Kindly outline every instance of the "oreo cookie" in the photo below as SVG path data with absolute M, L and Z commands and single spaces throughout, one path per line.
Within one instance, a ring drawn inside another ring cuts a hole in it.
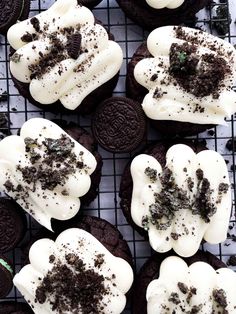
M 8 295 L 11 290 L 13 286 L 13 281 L 12 283 L 13 277 L 13 269 L 11 264 L 10 261 L 7 260 L 5 256 L 1 255 L 0 256 L 0 298 L 4 298 Z
M 123 173 L 121 180 L 119 195 L 121 199 L 120 205 L 124 215 L 128 223 L 138 232 L 143 236 L 147 237 L 147 232 L 142 228 L 138 227 L 133 221 L 131 215 L 131 204 L 133 188 L 133 182 L 130 170 L 131 160 L 126 166 Z M 186 140 L 182 141 L 171 141 L 159 142 L 153 145 L 149 145 L 142 151 L 138 154 L 147 154 L 157 159 L 161 166 L 164 168 L 166 163 L 166 154 L 168 150 L 172 145 L 179 144 L 184 144 L 190 146 L 196 154 L 197 153 L 206 149 L 206 143 L 193 140 Z
M 52 120 L 57 124 L 75 140 L 78 142 L 93 154 L 97 162 L 97 166 L 95 170 L 90 177 L 91 179 L 91 185 L 89 190 L 85 195 L 80 198 L 81 202 L 82 205 L 85 206 L 89 205 L 96 197 L 98 193 L 98 188 L 101 178 L 101 172 L 102 166 L 103 164 L 101 155 L 98 153 L 97 148 L 97 144 L 91 134 L 90 134 L 84 129 L 76 124 L 72 122 L 68 122 L 64 120 Z
M 125 153 L 133 151 L 141 144 L 145 137 L 146 131 L 146 118 L 141 106 L 139 103 L 127 98 L 121 97 L 112 97 L 100 104 L 93 118 L 92 127 L 93 134 L 97 141 L 104 149 L 114 153 Z
M 10 27 L 11 26 L 17 22 L 17 20 L 22 20 L 27 19 L 30 9 L 30 0 L 13 0 L 9 1 L 1 0 L 0 5 L 0 34 L 1 34 L 5 35 Z
M 34 312 L 32 310 L 26 303 L 20 302 L 6 301 L 2 301 L 4 302 L 0 302 L 0 314 L 33 314 Z
M 116 0 L 128 17 L 141 26 L 147 29 L 151 30 L 158 27 L 168 25 L 178 25 L 182 23 L 188 24 L 195 24 L 196 20 L 195 14 L 205 6 L 209 4 L 209 0 L 185 0 L 183 4 L 179 7 L 175 9 L 170 9 L 166 8 L 160 9 L 155 9 L 147 4 L 146 0 Z
M 140 270 L 138 275 L 134 286 L 133 301 L 133 314 L 147 314 L 147 310 L 146 291 L 148 286 L 151 281 L 158 278 L 159 274 L 160 266 L 164 259 L 170 256 L 176 256 L 175 252 L 171 251 L 163 254 L 156 253 L 151 257 L 147 260 Z M 209 264 L 216 270 L 220 268 L 224 268 L 227 266 L 214 255 L 207 251 L 206 252 L 202 251 L 198 251 L 196 254 L 191 257 L 182 259 L 189 265 L 196 262 L 201 261 Z
M 141 103 L 148 92 L 149 91 L 142 86 L 135 80 L 134 73 L 134 69 L 137 63 L 143 59 L 150 58 L 152 57 L 147 48 L 147 44 L 143 42 L 137 49 L 128 65 L 127 72 L 126 82 L 126 86 L 127 96 Z M 148 119 L 154 128 L 160 132 L 168 136 L 177 136 L 175 135 L 184 136 L 188 136 L 195 135 L 213 127 L 215 125 L 205 124 L 196 124 L 192 123 L 175 121 L 167 120 L 156 120 Z
M 23 211 L 19 205 L 11 200 L 1 198 L 0 201 L 0 252 L 6 252 L 12 249 L 14 249 L 23 238 L 25 234 L 27 226 L 27 222 L 26 217 Z

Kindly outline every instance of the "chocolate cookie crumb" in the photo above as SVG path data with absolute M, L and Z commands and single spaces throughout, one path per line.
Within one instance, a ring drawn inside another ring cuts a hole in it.
M 236 138 L 232 138 L 234 139 L 229 139 L 226 144 L 226 148 L 231 151 L 235 151 L 236 149 Z
M 36 31 L 37 32 L 41 31 L 40 30 L 40 24 L 39 20 L 35 17 L 34 17 L 30 19 L 30 23 L 31 23 Z
M 178 282 L 178 287 L 183 294 L 186 294 L 189 290 L 186 284 L 182 283 L 183 282 Z
M 225 291 L 222 289 L 215 289 L 213 292 L 213 297 L 215 302 L 218 303 L 224 310 L 227 307 L 228 303 L 227 304 L 227 299 Z
M 178 293 L 172 292 L 168 300 L 170 302 L 175 303 L 173 304 L 177 305 L 182 302 L 180 301 Z
M 95 272 L 93 269 L 86 269 L 83 261 L 79 257 L 71 253 L 64 256 L 70 268 L 66 264 L 62 264 L 59 260 L 53 267 L 52 270 L 47 273 L 36 290 L 36 295 L 35 302 L 42 304 L 49 302 L 53 311 L 60 313 L 70 312 L 75 313 L 81 312 L 85 314 L 94 313 L 103 313 L 104 305 L 102 301 L 102 297 L 110 293 L 109 288 L 106 288 L 104 284 L 104 277 Z
M 236 255 L 232 255 L 232 257 L 231 255 L 227 262 L 227 265 L 232 266 L 236 266 Z

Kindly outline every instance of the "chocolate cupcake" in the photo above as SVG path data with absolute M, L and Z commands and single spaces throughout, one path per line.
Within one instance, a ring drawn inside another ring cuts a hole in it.
M 146 132 L 146 118 L 140 104 L 130 99 L 123 97 L 111 97 L 99 105 L 94 115 L 92 123 L 92 130 L 94 136 L 98 142 L 104 149 L 114 153 L 126 153 L 134 150 L 141 145 L 145 138 Z
M 30 307 L 25 303 L 21 302 L 7 301 L 2 301 L 4 302 L 0 302 L 0 314 L 32 314 L 34 313 Z
M 235 313 L 235 298 L 231 299 L 235 294 L 235 273 L 231 270 L 227 269 L 225 264 L 211 253 L 202 251 L 198 251 L 193 257 L 181 259 L 172 252 L 169 254 L 154 254 L 142 267 L 139 273 L 134 286 L 133 309 L 133 314 L 160 313 L 165 313 L 169 314 L 173 313 L 202 313 L 206 314 L 215 313 Z
M 11 200 L 1 198 L 0 201 L 0 252 L 3 253 L 15 248 L 23 238 L 25 234 L 27 226 L 27 222 L 26 217 L 20 206 L 18 204 Z
M 38 240 L 44 238 L 49 238 L 55 241 L 56 237 L 62 232 L 68 229 L 73 228 L 77 228 L 82 229 L 90 233 L 100 242 L 105 246 L 107 250 L 115 256 L 121 258 L 125 260 L 132 266 L 132 256 L 128 245 L 126 241 L 124 240 L 122 235 L 117 228 L 105 220 L 97 217 L 83 215 L 83 216 L 77 215 L 69 220 L 62 222 L 58 220 L 52 220 L 52 228 L 54 232 L 51 232 L 45 228 L 41 228 L 30 240 L 22 249 L 23 255 L 23 265 L 30 263 L 28 259 L 30 247 Z
M 111 312 L 115 314 L 121 313 L 125 307 L 126 301 L 125 295 L 131 287 L 133 279 L 133 272 L 129 263 L 123 259 L 112 254 L 107 249 L 97 238 L 104 238 L 104 233 L 106 222 L 97 220 L 94 226 L 94 218 L 90 221 L 84 221 L 87 229 L 87 222 L 91 233 L 82 229 L 74 228 L 63 231 L 57 238 L 55 242 L 49 239 L 41 239 L 34 243 L 30 250 L 29 254 L 30 264 L 22 268 L 20 272 L 14 277 L 14 284 L 18 288 L 34 311 L 41 312 L 46 309 L 50 311 L 78 313 L 76 312 L 93 313 Z M 37 257 L 40 256 L 40 262 Z M 111 230 L 111 226 L 107 228 Z
M 182 23 L 193 24 L 196 20 L 196 13 L 209 4 L 209 0 L 163 0 L 159 1 L 151 0 L 117 0 L 118 3 L 130 19 L 134 20 L 138 24 L 143 27 L 151 30 L 158 27 L 168 25 L 178 25 Z
M 202 150 L 201 146 L 192 147 L 181 144 L 174 145 L 169 148 L 167 143 L 155 145 L 133 159 L 131 163 L 126 168 L 122 177 L 120 189 L 121 207 L 129 223 L 141 234 L 149 236 L 150 245 L 155 251 L 163 253 L 173 249 L 181 256 L 188 257 L 196 253 L 203 239 L 212 244 L 221 243 L 226 239 L 231 208 L 231 198 L 230 185 L 227 168 L 224 160 L 221 155 L 214 151 Z
M 20 136 L 11 136 L 7 137 L 0 142 L 0 153 L 1 157 L 0 168 L 1 177 L 0 182 L 1 190 L 11 197 L 27 212 L 42 225 L 51 230 L 51 218 L 62 220 L 66 220 L 72 218 L 79 210 L 81 203 L 86 204 L 92 201 L 96 197 L 97 189 L 100 180 L 102 163 L 100 155 L 96 151 L 96 145 L 92 137 L 84 130 L 73 124 L 67 124 L 64 122 L 62 126 L 69 134 L 64 131 L 56 124 L 48 120 L 40 118 L 35 118 L 27 121 L 22 127 L 20 131 Z
M 159 131 L 167 135 L 193 135 L 219 124 L 225 125 L 225 117 L 230 117 L 236 110 L 236 97 L 232 87 L 234 82 L 236 55 L 236 51 L 232 45 L 216 37 L 201 31 L 183 27 L 176 27 L 168 26 L 156 29 L 149 36 L 146 45 L 145 43 L 140 46 L 134 55 L 128 66 L 127 79 L 127 95 L 131 98 L 141 102 L 145 113 L 155 128 Z
M 78 2 L 82 5 L 87 7 L 91 9 L 96 6 L 103 1 L 101 0 L 79 0 Z
M 13 81 L 21 94 L 36 106 L 52 111 L 62 111 L 66 110 L 72 112 L 75 110 L 83 114 L 88 114 L 104 99 L 111 96 L 112 92 L 116 85 L 118 79 L 118 75 L 123 59 L 123 54 L 119 45 L 109 38 L 109 35 L 106 30 L 94 17 L 91 11 L 85 7 L 78 4 L 77 0 L 58 0 L 46 11 L 28 20 L 11 27 L 8 33 L 8 40 L 11 46 L 16 52 L 11 56 L 10 67 Z
M 11 263 L 5 256 L 1 255 L 0 256 L 0 298 L 4 298 L 8 295 L 11 290 L 13 286 L 13 281 L 12 283 L 13 277 L 13 268 Z
M 29 14 L 31 1 L 29 0 L 13 0 L 9 1 L 3 0 L 0 3 L 0 34 L 1 34 L 5 35 L 10 27 L 14 24 L 19 20 L 21 21 L 27 19 Z

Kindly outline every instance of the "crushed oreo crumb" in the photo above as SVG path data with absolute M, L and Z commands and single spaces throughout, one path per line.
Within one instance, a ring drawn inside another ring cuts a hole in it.
M 157 170 L 153 169 L 149 167 L 148 166 L 145 170 L 145 174 L 148 178 L 149 176 L 149 178 L 152 183 L 156 182 L 157 178 Z
M 232 257 L 231 255 L 227 262 L 227 265 L 232 266 L 236 266 L 236 255 L 232 255 Z
M 41 304 L 47 302 L 51 305 L 52 311 L 60 313 L 69 312 L 75 314 L 80 312 L 86 314 L 102 314 L 105 305 L 102 301 L 103 296 L 110 294 L 109 288 L 105 287 L 103 275 L 98 274 L 92 269 L 86 269 L 84 262 L 79 257 L 71 253 L 64 256 L 65 257 L 67 264 L 62 264 L 60 261 L 54 264 L 53 268 L 45 276 L 36 290 L 36 295 L 35 302 Z
M 212 53 L 206 53 L 201 56 L 197 55 L 197 49 L 195 44 L 186 42 L 182 44 L 175 43 L 171 45 L 170 52 L 170 64 L 169 73 L 177 82 L 183 89 L 197 97 L 201 98 L 212 94 L 214 98 L 219 98 L 219 94 L 218 91 L 224 79 L 227 74 L 231 73 L 230 68 L 224 58 L 216 55 Z M 201 108 L 195 108 L 201 112 Z
M 187 180 L 188 191 L 181 188 L 176 184 L 172 171 L 166 167 L 158 178 L 160 179 L 161 187 L 161 191 L 157 193 L 155 191 L 154 196 L 155 202 L 149 206 L 149 214 L 142 217 L 142 225 L 145 230 L 149 230 L 149 224 L 155 225 L 158 230 L 165 230 L 169 228 L 175 216 L 175 213 L 180 210 L 187 209 L 191 211 L 194 215 L 199 215 L 206 223 L 210 223 L 210 218 L 215 214 L 217 209 L 216 204 L 221 203 L 222 197 L 228 190 L 228 184 L 220 183 L 218 187 L 218 195 L 217 202 L 213 202 L 211 196 L 213 191 L 211 188 L 209 180 L 205 178 L 202 169 L 197 169 L 196 173 L 197 183 L 197 191 L 193 201 L 189 196 L 189 191 L 191 192 L 195 183 L 190 176 Z M 154 173 L 154 183 L 157 179 L 157 173 L 152 170 L 154 169 L 146 168 L 145 173 L 147 176 L 147 173 L 153 178 L 152 174 Z M 180 235 L 172 232 L 171 237 L 177 241 Z M 186 234 L 188 231 L 186 228 Z
M 35 17 L 32 17 L 30 20 L 30 22 L 35 30 L 37 31 L 35 32 L 39 32 L 40 30 L 40 24 L 39 20 Z
M 182 283 L 183 282 L 178 282 L 177 286 L 178 284 L 178 287 L 183 294 L 186 294 L 189 290 L 186 284 Z
M 178 293 L 172 292 L 168 300 L 170 302 L 176 305 L 179 305 L 177 304 L 181 303 Z
M 213 298 L 216 303 L 218 303 L 224 310 L 227 307 L 228 303 L 227 304 L 227 299 L 225 291 L 222 289 L 217 289 L 213 290 Z

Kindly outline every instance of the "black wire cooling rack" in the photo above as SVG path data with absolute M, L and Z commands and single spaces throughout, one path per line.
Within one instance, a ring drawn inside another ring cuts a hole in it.
M 119 205 L 119 188 L 121 176 L 124 168 L 131 156 L 127 154 L 110 154 L 99 147 L 104 162 L 98 198 L 86 209 L 86 214 L 97 216 L 105 219 L 117 226 L 129 244 L 134 260 L 136 272 L 151 254 L 150 245 L 127 224 Z M 82 117 L 75 115 L 68 116 L 61 114 L 56 115 L 46 111 L 42 111 L 30 104 L 20 95 L 14 87 L 9 72 L 9 46 L 5 37 L 0 36 L 0 96 L 0 112 L 5 113 L 8 121 L 6 126 L 2 126 L 0 120 L 0 131 L 4 134 L 15 134 L 24 122 L 30 118 L 39 116 L 51 119 L 64 119 L 78 123 L 90 131 L 90 117 Z M 222 154 L 227 163 L 232 185 L 232 194 L 233 198 L 231 219 L 229 227 L 228 239 L 220 245 L 212 245 L 204 244 L 204 248 L 212 252 L 224 261 L 228 263 L 229 257 L 236 254 L 235 196 L 236 192 L 235 186 L 236 182 L 235 174 L 236 164 L 235 158 L 236 144 L 234 139 L 236 116 L 232 116 L 227 122 L 228 127 L 218 127 L 201 134 L 196 138 L 206 141 L 208 148 L 213 149 Z M 108 29 L 114 34 L 116 40 L 122 48 L 124 53 L 124 62 L 120 72 L 120 78 L 114 94 L 118 96 L 125 94 L 125 87 L 126 67 L 135 50 L 149 34 L 128 19 L 120 9 L 115 0 L 104 0 L 98 7 L 93 10 L 96 17 L 103 22 Z M 221 37 L 234 44 L 236 43 L 236 28 L 235 24 L 236 12 L 236 0 L 220 0 L 211 3 L 208 8 L 201 11 L 198 15 L 196 26 Z M 43 10 L 47 9 L 55 0 L 32 0 L 31 11 L 30 15 L 32 16 Z M 8 254 L 15 267 L 15 273 L 22 267 L 21 250 L 20 246 Z M 40 226 L 28 216 L 28 230 L 23 242 L 27 242 Z M 14 287 L 6 300 L 21 300 L 21 295 Z M 147 141 L 153 141 L 161 137 L 150 128 Z M 231 139 L 232 150 L 227 149 L 226 144 Z M 129 306 L 123 313 L 130 313 Z M 193 21 L 189 21 L 190 26 Z

